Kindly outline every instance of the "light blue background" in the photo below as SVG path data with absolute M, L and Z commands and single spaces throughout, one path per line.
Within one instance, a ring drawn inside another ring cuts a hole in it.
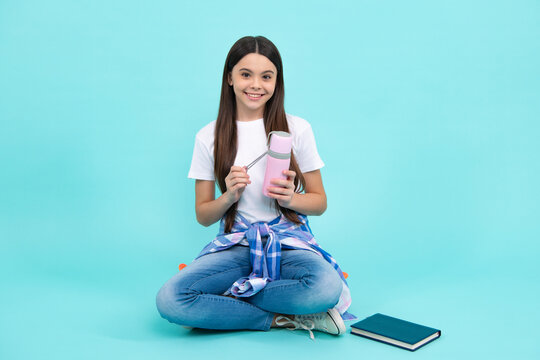
M 265 2 L 209 1 L 0 1 L 0 273 L 0 359 L 166 359 L 253 356 L 264 359 L 293 356 L 300 358 L 425 359 L 538 358 L 540 218 L 540 68 L 540 3 L 536 1 L 280 1 Z M 155 294 L 182 262 L 189 263 L 217 232 L 217 224 L 206 229 L 196 222 L 194 210 L 194 181 L 187 178 L 196 131 L 217 116 L 222 69 L 227 52 L 236 40 L 245 35 L 264 35 L 274 42 L 283 56 L 287 111 L 311 122 L 320 154 L 326 164 L 322 171 L 329 209 L 320 217 L 311 217 L 311 226 L 321 246 L 332 254 L 348 274 L 354 302 L 350 310 L 360 318 L 379 312 L 442 329 L 442 338 L 414 353 L 347 334 L 339 338 L 318 332 L 313 343 L 304 331 L 236 332 L 190 331 L 162 320 L 155 309 Z

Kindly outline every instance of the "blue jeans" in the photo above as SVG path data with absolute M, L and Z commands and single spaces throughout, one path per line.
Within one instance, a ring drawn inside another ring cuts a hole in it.
M 309 250 L 282 249 L 281 258 L 281 279 L 269 282 L 264 289 L 253 296 L 239 299 L 221 295 L 240 277 L 250 276 L 251 270 L 249 247 L 237 245 L 228 249 L 205 255 L 195 260 L 166 282 L 157 294 L 156 303 L 160 315 L 172 323 L 199 328 L 225 330 L 244 329 L 269 331 L 275 313 L 284 314 L 306 314 L 323 312 L 335 306 L 339 299 L 343 284 L 337 272 L 324 258 Z

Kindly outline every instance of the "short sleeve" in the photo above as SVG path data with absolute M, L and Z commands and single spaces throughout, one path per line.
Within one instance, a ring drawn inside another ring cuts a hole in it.
M 299 167 L 302 172 L 303 173 L 320 169 L 324 166 L 324 163 L 320 157 L 317 149 L 314 134 L 312 130 L 311 125 L 308 125 L 302 132 L 299 136 L 298 141 L 297 151 L 295 154 Z
M 210 150 L 198 136 L 196 136 L 192 160 L 190 169 L 188 174 L 188 178 L 203 180 L 215 180 L 214 173 L 214 162 L 213 155 Z

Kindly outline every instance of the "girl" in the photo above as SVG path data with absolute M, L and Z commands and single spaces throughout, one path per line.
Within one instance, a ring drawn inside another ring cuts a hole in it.
M 197 132 L 189 177 L 195 179 L 197 221 L 206 227 L 220 220 L 220 230 L 216 238 L 206 246 L 194 261 L 168 281 L 159 291 L 156 301 L 161 316 L 170 322 L 192 327 L 211 329 L 241 329 L 268 330 L 272 327 L 302 328 L 307 330 L 313 340 L 312 329 L 338 335 L 345 333 L 344 319 L 355 319 L 346 310 L 350 304 L 350 294 L 342 272 L 332 257 L 317 245 L 310 230 L 306 215 L 321 215 L 326 209 L 326 197 L 319 168 L 325 166 L 318 154 L 311 126 L 306 120 L 285 113 L 282 59 L 275 45 L 263 36 L 247 36 L 238 40 L 229 51 L 224 68 L 218 118 Z M 273 179 L 268 198 L 263 195 L 262 187 L 266 166 L 266 157 L 248 170 L 245 165 L 267 150 L 267 135 L 273 130 L 289 132 L 293 137 L 293 148 L 289 170 L 283 171 L 288 179 Z M 220 187 L 221 195 L 215 200 L 215 180 Z

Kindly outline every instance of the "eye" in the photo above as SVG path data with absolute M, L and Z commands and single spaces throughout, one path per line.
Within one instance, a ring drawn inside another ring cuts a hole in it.
M 244 77 L 248 77 L 249 75 L 249 73 L 241 73 L 241 76 Z
M 272 77 L 270 75 L 267 75 L 263 76 L 265 79 L 270 80 Z

